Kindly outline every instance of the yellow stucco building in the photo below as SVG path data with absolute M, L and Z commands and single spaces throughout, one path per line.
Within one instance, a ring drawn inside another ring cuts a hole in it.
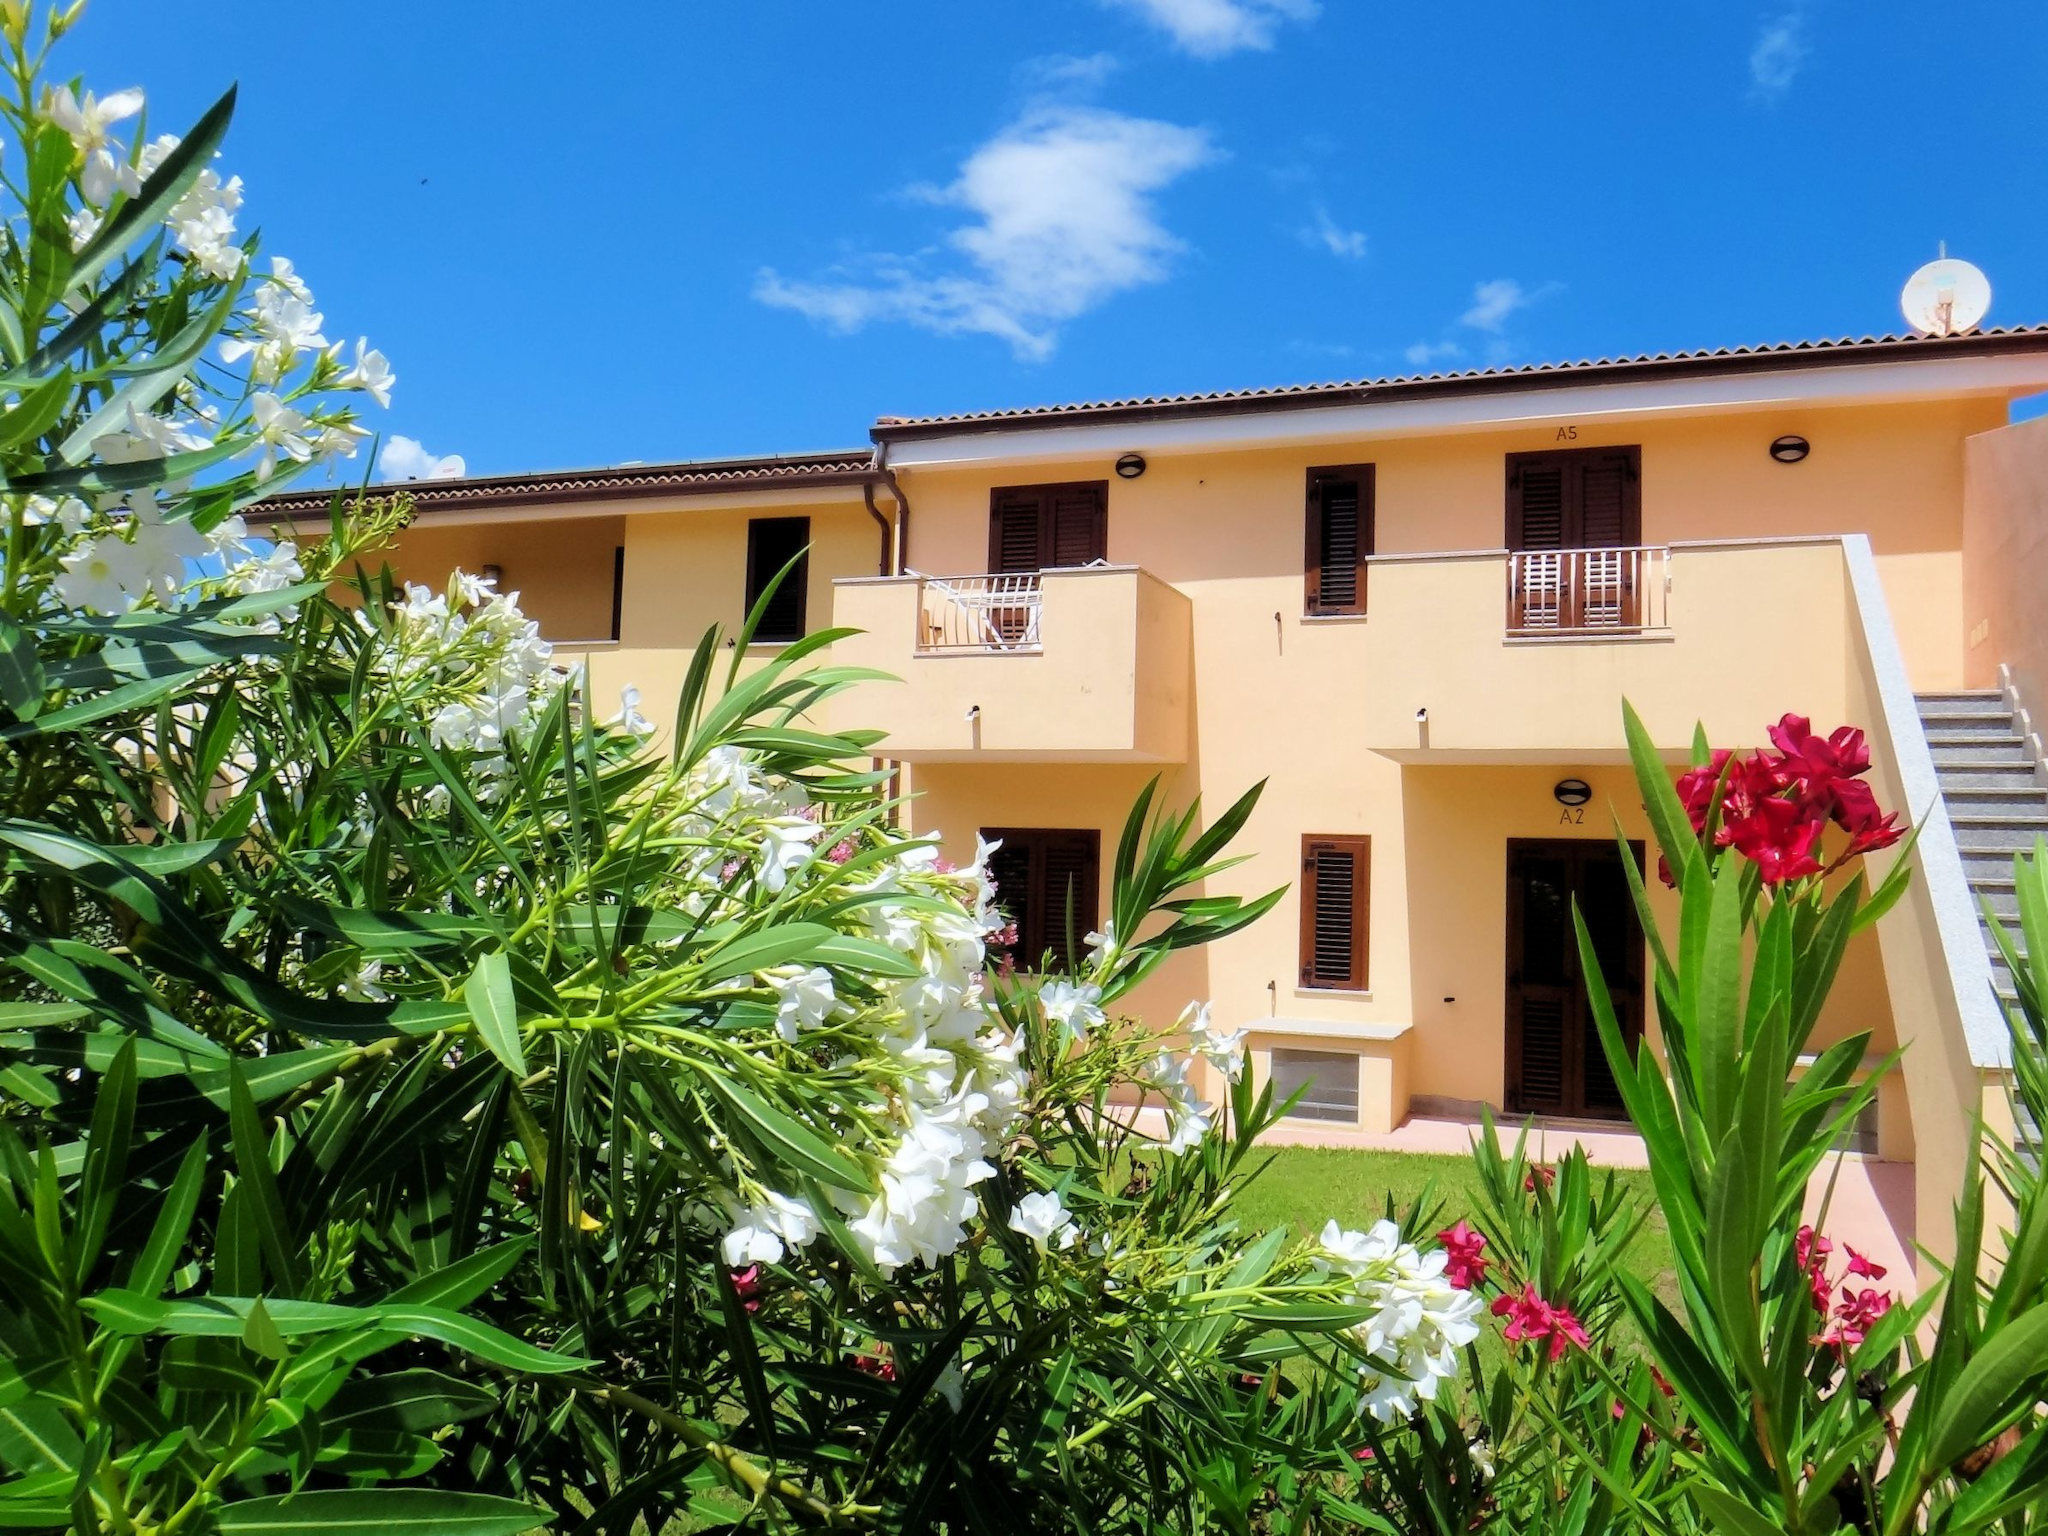
M 1854 945 L 1818 1041 L 1870 1027 L 1876 1051 L 1912 1047 L 1861 1138 L 1865 1151 L 1916 1167 L 1922 1233 L 1944 1229 L 1975 1113 L 2012 1135 L 2003 1082 L 2009 1058 L 1977 901 L 2010 907 L 2009 855 L 2048 825 L 2040 745 L 2026 710 L 2048 684 L 2048 420 L 2007 426 L 2010 400 L 2048 388 L 2048 327 L 1953 337 L 1843 341 L 874 423 L 871 448 L 824 454 L 421 483 L 392 564 L 413 580 L 494 568 L 568 660 L 587 659 L 599 703 L 630 683 L 659 721 L 707 624 L 735 626 L 768 575 L 807 548 L 805 567 L 762 626 L 764 647 L 831 625 L 858 629 L 832 656 L 900 678 L 843 695 L 844 724 L 878 727 L 913 799 L 910 821 L 965 856 L 980 832 L 1006 839 L 996 871 L 1029 955 L 1093 926 L 1117 829 L 1143 783 L 1219 808 L 1259 779 L 1268 787 L 1236 850 L 1255 857 L 1222 878 L 1238 893 L 1292 886 L 1276 914 L 1240 935 L 1168 963 L 1134 1002 L 1151 1017 L 1209 997 L 1221 1023 L 1251 1027 L 1255 1069 L 1305 1093 L 1298 1130 L 1334 1144 L 1382 1133 L 1418 1110 L 1607 1117 L 1619 1108 L 1592 1037 L 1564 913 L 1582 903 L 1641 1028 L 1643 945 L 1627 904 L 1612 827 L 1648 839 L 1624 756 L 1619 703 L 1629 697 L 1676 763 L 1700 720 L 1715 744 L 1749 746 L 1785 711 L 1869 731 L 1878 797 L 1921 825 L 1912 897 Z M 279 516 L 325 515 L 325 492 L 271 502 Z

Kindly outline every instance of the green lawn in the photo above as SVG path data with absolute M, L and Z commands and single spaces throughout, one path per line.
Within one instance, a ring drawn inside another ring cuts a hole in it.
M 1279 1147 L 1270 1151 L 1271 1165 L 1241 1192 L 1236 1207 L 1248 1227 L 1290 1226 L 1299 1236 L 1312 1237 L 1333 1217 L 1346 1227 L 1363 1228 L 1386 1213 L 1389 1195 L 1397 1212 L 1422 1199 L 1442 1209 L 1441 1226 L 1465 1217 L 1484 1230 L 1475 1169 L 1468 1158 L 1393 1152 Z M 1631 1268 L 1648 1283 L 1670 1295 L 1672 1258 L 1662 1216 L 1654 1207 L 1630 1254 Z M 1647 1170 L 1616 1170 L 1620 1183 L 1648 1199 L 1651 1192 Z

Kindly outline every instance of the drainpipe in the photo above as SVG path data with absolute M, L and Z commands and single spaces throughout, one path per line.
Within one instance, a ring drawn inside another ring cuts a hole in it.
M 902 574 L 907 567 L 907 557 L 910 509 L 908 501 L 895 474 L 886 466 L 887 444 L 877 444 L 872 467 L 887 485 L 896 505 L 894 528 L 878 507 L 874 493 L 874 480 L 863 482 L 863 500 L 881 531 L 881 557 L 878 574 L 885 576 Z M 886 773 L 886 796 L 893 802 L 902 795 L 902 763 L 897 760 L 875 759 L 878 770 Z M 890 826 L 901 828 L 902 818 L 900 806 L 890 812 Z
M 897 506 L 893 530 L 876 504 L 873 481 L 863 483 L 864 504 L 882 530 L 882 558 L 879 573 L 884 576 L 901 574 L 907 569 L 910 525 L 910 505 L 895 473 L 887 465 L 888 444 L 877 445 L 872 467 L 886 485 Z
M 892 569 L 893 533 L 891 524 L 878 507 L 874 494 L 874 481 L 863 482 L 862 491 L 865 506 L 880 530 L 880 555 L 878 563 L 878 575 L 885 576 L 894 574 Z

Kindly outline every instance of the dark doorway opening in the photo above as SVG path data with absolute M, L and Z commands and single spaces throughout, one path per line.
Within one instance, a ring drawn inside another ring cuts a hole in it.
M 1595 840 L 1510 839 L 1508 846 L 1506 1106 L 1512 1113 L 1623 1119 L 1626 1114 L 1590 1008 L 1571 912 L 1574 901 L 1584 917 L 1622 1033 L 1633 1054 L 1644 1030 L 1644 940 L 1617 845 Z M 1630 843 L 1639 874 L 1643 868 L 1643 845 Z

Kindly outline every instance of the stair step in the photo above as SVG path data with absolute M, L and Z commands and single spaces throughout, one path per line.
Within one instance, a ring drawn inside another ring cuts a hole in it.
M 1994 713 L 1945 714 L 1931 719 L 1923 717 L 1923 725 L 1929 742 L 1971 741 L 1987 739 L 2020 740 L 2013 728 L 2012 718 L 2007 712 Z
M 2029 792 L 2048 796 L 2048 785 L 2043 785 L 2031 764 L 2021 763 L 1966 764 L 1951 767 L 1937 764 L 1937 773 L 1943 792 L 1948 795 L 1995 791 L 2017 794 Z
M 2048 814 L 2048 791 L 2028 781 L 2007 785 L 1954 785 L 1944 779 L 1940 788 L 1954 818 L 1959 816 L 1978 820 L 2000 817 L 2027 818 L 2034 815 Z
M 1960 851 L 1966 875 L 1974 889 L 1983 890 L 1988 880 L 2004 879 L 2009 895 L 2014 853 L 2019 850 L 1974 847 L 1963 845 Z
M 2025 742 L 2015 736 L 1944 741 L 1930 734 L 1929 743 L 1937 772 L 1967 766 L 2012 765 L 2032 766 Z
M 2008 855 L 2033 848 L 2036 837 L 2048 836 L 2048 813 L 1971 815 L 1952 812 L 1950 819 L 1960 848 L 1966 851 L 2002 851 Z
M 1984 715 L 1995 714 L 2009 718 L 2010 711 L 2001 692 L 1994 690 L 1946 692 L 1916 695 L 1916 706 L 1923 719 L 1957 715 Z

